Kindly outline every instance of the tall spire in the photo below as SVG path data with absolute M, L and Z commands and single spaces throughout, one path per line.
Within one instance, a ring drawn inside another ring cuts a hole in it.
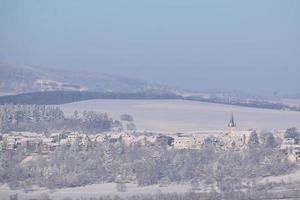
M 230 121 L 228 125 L 228 127 L 236 127 L 236 125 L 234 121 L 234 117 L 232 113 L 231 112 L 231 117 Z

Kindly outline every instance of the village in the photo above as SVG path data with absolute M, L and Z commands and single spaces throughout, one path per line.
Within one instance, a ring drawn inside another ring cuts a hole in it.
M 200 149 L 204 145 L 212 145 L 223 150 L 240 150 L 248 147 L 251 134 L 256 133 L 256 131 L 252 129 L 240 131 L 236 129 L 237 127 L 232 114 L 227 131 L 205 131 L 194 133 L 178 133 L 166 134 L 132 130 L 131 131 L 113 130 L 96 134 L 87 134 L 76 132 L 70 132 L 66 131 L 51 133 L 47 135 L 33 132 L 22 132 L 12 131 L 12 132 L 0 135 L 0 151 L 11 151 L 21 147 L 30 154 L 47 154 L 54 151 L 57 148 L 62 145 L 72 145 L 76 144 L 82 147 L 91 147 L 98 143 L 112 143 L 121 142 L 127 146 L 131 146 L 135 145 L 140 146 L 166 146 L 167 148 L 182 149 Z M 284 135 L 285 131 L 273 131 L 272 133 L 278 146 L 276 148 L 286 152 L 289 162 L 300 162 L 300 138 L 286 138 Z

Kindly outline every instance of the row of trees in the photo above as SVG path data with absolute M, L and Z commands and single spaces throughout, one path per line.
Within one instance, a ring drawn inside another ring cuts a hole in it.
M 64 113 L 57 107 L 51 107 L 32 105 L 14 105 L 8 104 L 0 106 L 0 126 L 1 130 L 5 132 L 15 128 L 17 129 L 24 126 L 26 124 L 50 123 L 60 121 L 64 119 Z
M 181 150 L 169 149 L 163 146 L 136 146 L 128 147 L 119 142 L 114 143 L 104 143 L 98 144 L 94 147 L 84 149 L 77 145 L 67 146 L 62 146 L 47 156 L 39 156 L 35 159 L 25 162 L 21 161 L 27 156 L 22 149 L 12 152 L 2 152 L 0 155 L 1 162 L 0 171 L 0 182 L 7 183 L 13 187 L 36 185 L 52 188 L 71 187 L 100 182 L 136 182 L 141 186 L 170 182 L 193 182 L 216 186 L 221 191 L 232 191 L 243 188 L 245 184 L 250 182 L 258 177 L 280 175 L 288 173 L 295 169 L 295 165 L 291 164 L 287 161 L 285 153 L 277 148 L 269 147 L 265 143 L 257 144 L 246 149 L 238 151 L 225 151 L 216 148 L 212 145 L 203 146 L 201 150 Z
M 279 144 L 276 140 L 274 136 L 271 132 L 268 132 L 264 131 L 259 134 L 255 131 L 253 131 L 250 135 L 249 141 L 248 142 L 248 146 L 251 148 L 259 147 L 259 146 L 267 148 L 275 148 L 279 146 Z
M 269 191 L 268 189 L 256 190 L 258 188 L 253 188 L 242 191 L 221 193 L 214 191 L 209 192 L 205 193 L 193 192 L 194 191 L 183 193 L 163 193 L 159 191 L 154 194 L 140 194 L 121 196 L 116 195 L 112 196 L 106 195 L 108 196 L 92 197 L 85 197 L 75 198 L 69 197 L 61 198 L 61 200 L 201 200 L 238 200 L 261 199 L 267 200 L 282 199 L 298 199 L 300 196 L 300 190 L 283 190 L 275 192 L 273 191 Z M 53 200 L 48 193 L 43 193 L 37 196 L 39 197 L 33 198 L 36 200 Z M 18 194 L 14 194 L 10 196 L 10 200 L 18 200 Z
M 0 104 L 19 104 L 54 105 L 81 101 L 85 100 L 100 99 L 182 99 L 182 97 L 173 93 L 167 91 L 163 91 L 147 90 L 148 91 L 128 93 L 124 92 L 121 93 L 105 92 L 77 91 L 46 91 L 40 92 L 24 93 L 15 95 L 3 96 L 0 97 Z
M 41 132 L 43 133 L 55 130 L 61 130 L 82 131 L 87 133 L 91 133 L 110 130 L 113 126 L 121 127 L 122 125 L 120 121 L 116 121 L 110 118 L 106 113 L 102 113 L 91 111 L 84 111 L 83 113 L 79 113 L 75 111 L 73 116 L 69 117 L 65 116 L 63 111 L 58 107 L 49 106 L 41 105 L 18 105 L 6 104 L 1 106 L 0 107 L 0 131 L 5 133 L 11 131 L 28 131 Z
M 294 127 L 287 129 L 285 133 L 284 137 L 288 139 L 293 139 L 297 141 L 295 142 L 299 142 L 300 138 L 300 132 L 298 132 L 298 130 Z

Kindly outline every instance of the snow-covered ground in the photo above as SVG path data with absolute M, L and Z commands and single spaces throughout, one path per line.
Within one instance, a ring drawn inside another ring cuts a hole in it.
M 283 181 L 286 183 L 293 183 L 298 182 L 299 184 L 300 180 L 300 170 L 298 170 L 293 173 L 285 175 L 269 177 L 266 177 L 259 179 L 259 183 L 265 183 L 272 182 L 279 183 Z
M 102 183 L 100 184 L 94 184 L 80 187 L 66 188 L 57 189 L 53 190 L 49 190 L 44 188 L 34 187 L 32 191 L 25 193 L 24 190 L 13 190 L 9 189 L 7 185 L 0 185 L 0 200 L 9 200 L 10 196 L 17 193 L 19 198 L 20 199 L 25 200 L 44 197 L 42 196 L 48 195 L 51 199 L 56 200 L 61 200 L 70 197 L 73 199 L 84 198 L 92 198 L 90 197 L 98 198 L 101 196 L 113 196 L 117 195 L 122 197 L 135 195 L 142 194 L 155 194 L 159 192 L 164 193 L 183 193 L 187 192 L 191 190 L 191 186 L 189 183 L 175 184 L 171 184 L 165 187 L 161 187 L 157 184 L 143 187 L 138 187 L 137 184 L 129 183 L 126 184 L 127 192 L 118 192 L 116 189 L 116 183 Z M 283 181 L 286 183 L 299 183 L 300 179 L 300 172 L 299 170 L 295 172 L 287 175 L 259 178 L 257 179 L 258 183 L 279 183 Z M 204 191 L 206 189 L 210 189 L 210 187 L 203 185 L 199 187 Z
M 14 95 L 14 93 L 2 92 L 0 90 L 0 96 Z
M 25 200 L 33 198 L 38 198 L 45 194 L 49 195 L 50 198 L 54 200 L 60 200 L 65 198 L 70 197 L 74 199 L 81 198 L 81 197 L 86 198 L 105 196 L 109 195 L 112 196 L 118 195 L 119 196 L 130 196 L 140 194 L 156 194 L 158 191 L 164 193 L 184 193 L 190 190 L 191 188 L 189 184 L 172 184 L 166 187 L 159 187 L 159 185 L 154 185 L 143 187 L 139 187 L 135 184 L 130 183 L 126 184 L 127 190 L 126 192 L 118 192 L 116 189 L 116 183 L 105 183 L 101 184 L 96 184 L 84 186 L 83 187 L 65 188 L 53 190 L 48 190 L 41 188 L 36 188 L 36 191 L 26 193 L 22 190 L 10 190 L 6 185 L 0 186 L 0 200 L 9 200 L 9 196 L 17 193 L 19 198 L 20 199 Z
M 61 105 L 61 108 L 68 114 L 72 114 L 76 110 L 80 111 L 87 110 L 106 112 L 115 119 L 118 119 L 120 114 L 124 114 L 125 113 L 133 115 L 137 129 L 161 132 L 189 132 L 205 130 L 226 130 L 229 119 L 232 111 L 234 115 L 239 130 L 245 130 L 251 128 L 258 130 L 284 130 L 290 127 L 295 127 L 300 128 L 300 112 L 277 110 L 260 109 L 226 105 L 192 101 L 180 100 L 88 100 L 90 101 L 85 101 Z
M 282 103 L 292 106 L 300 106 L 300 99 L 284 99 L 283 98 Z

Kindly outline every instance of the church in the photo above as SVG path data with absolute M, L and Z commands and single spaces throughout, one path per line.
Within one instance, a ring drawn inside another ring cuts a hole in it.
M 238 149 L 245 148 L 247 145 L 249 137 L 250 137 L 251 131 L 237 131 L 237 126 L 234 119 L 234 115 L 232 113 L 231 116 L 230 120 L 228 124 L 228 131 L 220 137 L 223 144 L 222 146 L 226 149 Z
M 233 114 L 231 114 L 231 118 L 229 123 L 228 126 L 228 130 L 229 132 L 227 133 L 231 134 L 235 134 L 236 130 L 236 124 L 235 123 Z

